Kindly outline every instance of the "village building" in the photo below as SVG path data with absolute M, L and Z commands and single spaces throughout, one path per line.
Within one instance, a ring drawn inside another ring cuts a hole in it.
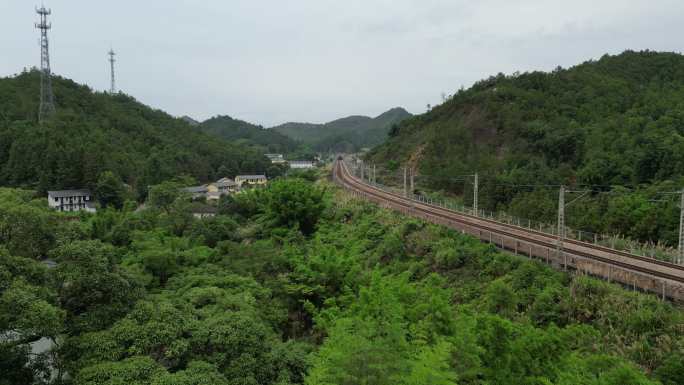
M 206 197 L 208 192 L 209 192 L 208 188 L 205 184 L 201 186 L 195 186 L 182 188 L 181 191 L 190 194 L 192 199 L 197 199 L 201 198 Z
M 292 160 L 294 161 L 289 161 L 289 165 L 290 169 L 310 169 L 315 167 L 315 165 L 313 161 L 301 160 Z
M 238 188 L 238 184 L 233 180 L 225 177 L 220 179 L 215 183 L 217 187 L 219 192 L 223 194 L 228 194 L 236 192 Z
M 214 206 L 203 204 L 198 204 L 193 206 L 191 210 L 194 217 L 200 219 L 216 217 L 218 211 L 216 207 Z
M 89 190 L 82 189 L 78 190 L 68 190 L 48 191 L 48 203 L 50 208 L 63 212 L 73 212 L 80 211 L 95 212 L 96 210 L 91 192 Z
M 250 186 L 258 186 L 267 184 L 267 179 L 265 175 L 239 175 L 235 177 L 235 181 L 240 188 L 241 188 L 246 184 Z
M 183 188 L 182 191 L 190 194 L 193 199 L 198 199 L 205 198 L 208 200 L 218 201 L 222 195 L 226 195 L 234 193 L 239 189 L 239 185 L 230 178 L 224 177 L 213 183 L 197 186 Z
M 273 164 L 283 164 L 286 162 L 283 155 L 281 154 L 264 154 L 271 162 Z

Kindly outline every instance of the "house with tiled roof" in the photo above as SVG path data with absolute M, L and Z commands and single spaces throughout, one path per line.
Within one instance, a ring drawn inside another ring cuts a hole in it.
M 267 182 L 267 177 L 264 175 L 239 175 L 235 177 L 235 181 L 241 189 L 245 184 L 251 186 L 264 186 Z
M 80 189 L 76 190 L 62 190 L 48 191 L 48 201 L 49 207 L 55 210 L 63 212 L 75 212 L 80 211 L 95 212 L 96 210 L 93 197 L 90 191 L 86 189 Z

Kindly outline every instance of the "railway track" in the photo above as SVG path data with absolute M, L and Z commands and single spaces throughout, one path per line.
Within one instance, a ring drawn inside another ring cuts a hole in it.
M 426 218 L 432 218 L 435 222 L 463 228 L 476 229 L 481 238 L 483 233 L 500 237 L 502 246 L 505 245 L 504 238 L 515 240 L 517 246 L 518 240 L 530 246 L 530 254 L 532 254 L 532 245 L 540 249 L 545 249 L 547 253 L 557 248 L 557 237 L 531 229 L 507 224 L 446 209 L 442 207 L 416 201 L 395 193 L 389 192 L 363 182 L 350 173 L 344 162 L 337 160 L 333 168 L 334 179 L 345 188 L 391 208 Z M 627 272 L 636 273 L 643 277 L 652 278 L 660 281 L 663 295 L 666 287 L 670 287 L 670 297 L 680 300 L 684 300 L 684 266 L 631 254 L 626 252 L 575 240 L 563 239 L 563 257 L 578 257 Z M 649 284 L 641 289 L 655 291 L 651 286 L 658 286 Z M 565 266 L 569 265 L 566 259 Z

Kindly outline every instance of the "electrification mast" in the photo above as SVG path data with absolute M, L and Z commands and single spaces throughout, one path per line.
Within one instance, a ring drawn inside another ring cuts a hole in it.
M 684 264 L 684 190 L 681 191 L 680 214 L 679 239 L 678 250 L 678 254 L 676 264 Z
M 558 207 L 557 242 L 557 254 L 560 259 L 563 252 L 563 241 L 565 237 L 565 186 L 560 186 Z M 568 264 L 564 263 L 564 268 L 567 269 L 567 265 Z
M 476 217 L 480 216 L 479 215 L 478 200 L 479 180 L 478 175 L 476 172 L 474 175 L 474 187 L 473 194 L 474 192 L 473 199 L 473 215 Z
M 40 16 L 40 21 L 35 24 L 35 28 L 39 29 L 41 33 L 40 45 L 41 47 L 41 97 L 39 111 L 39 121 L 41 122 L 55 112 L 54 98 L 52 90 L 49 51 L 48 30 L 51 30 L 51 23 L 48 23 L 47 16 L 51 14 L 51 10 L 41 6 L 41 8 L 36 8 L 36 13 Z

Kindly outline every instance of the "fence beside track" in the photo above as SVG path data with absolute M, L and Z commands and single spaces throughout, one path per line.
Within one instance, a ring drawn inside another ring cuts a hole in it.
M 476 217 L 410 199 L 396 193 L 385 191 L 378 187 L 370 185 L 352 175 L 342 160 L 338 160 L 333 167 L 333 180 L 355 196 L 375 203 L 382 207 L 388 208 L 416 218 L 455 229 L 514 253 L 543 261 L 560 269 L 573 270 L 579 273 L 595 276 L 639 290 L 655 293 L 663 299 L 667 298 L 684 303 L 684 267 L 670 263 L 646 258 L 600 246 L 574 240 L 570 241 L 564 240 L 561 252 L 557 251 L 557 239 L 548 234 L 483 218 Z

